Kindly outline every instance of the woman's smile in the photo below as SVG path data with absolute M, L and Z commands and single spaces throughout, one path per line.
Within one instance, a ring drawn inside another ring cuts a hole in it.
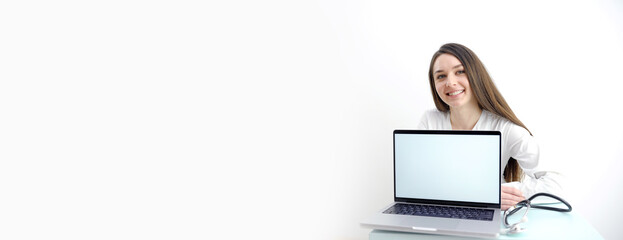
M 464 92 L 464 89 L 455 91 L 451 92 L 445 94 L 452 97 L 455 96 L 456 96 Z

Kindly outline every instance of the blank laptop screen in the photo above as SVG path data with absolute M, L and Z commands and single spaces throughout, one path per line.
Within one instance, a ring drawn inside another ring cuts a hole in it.
M 499 204 L 500 192 L 500 135 L 450 134 L 394 133 L 395 173 L 395 193 L 397 198 L 408 198 L 455 201 Z

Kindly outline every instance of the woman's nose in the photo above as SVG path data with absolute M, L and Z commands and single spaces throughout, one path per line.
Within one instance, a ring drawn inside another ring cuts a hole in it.
M 457 81 L 455 76 L 451 76 L 451 75 L 447 77 L 446 86 L 449 86 L 456 85 Z

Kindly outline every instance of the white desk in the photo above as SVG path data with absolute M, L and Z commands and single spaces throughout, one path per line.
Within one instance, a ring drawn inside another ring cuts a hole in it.
M 583 218 L 575 212 L 565 213 L 556 212 L 538 209 L 531 209 L 528 215 L 528 222 L 521 225 L 527 230 L 524 232 L 512 235 L 500 235 L 499 239 L 603 239 L 603 237 Z M 411 233 L 395 232 L 389 231 L 373 230 L 369 235 L 370 240 L 430 240 L 467 239 L 464 237 Z M 502 223 L 500 229 L 504 229 Z M 511 219 L 517 217 L 513 215 Z M 477 239 L 475 238 L 467 238 L 470 239 Z

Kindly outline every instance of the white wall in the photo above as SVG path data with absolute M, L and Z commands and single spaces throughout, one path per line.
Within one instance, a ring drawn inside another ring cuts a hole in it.
M 182 239 L 231 238 L 366 239 L 369 230 L 360 228 L 358 221 L 392 201 L 391 130 L 415 127 L 423 111 L 434 107 L 427 83 L 427 69 L 432 54 L 445 42 L 459 42 L 477 52 L 515 112 L 538 138 L 542 149 L 542 165 L 567 175 L 567 194 L 575 210 L 589 220 L 606 239 L 621 238 L 612 215 L 623 211 L 618 201 L 623 195 L 620 173 L 623 158 L 620 98 L 623 32 L 622 3 L 612 1 L 582 2 L 550 2 L 532 1 L 519 3 L 447 1 L 420 3 L 409 1 L 254 1 L 203 3 L 199 1 L 110 1 L 98 3 L 41 1 L 0 4 L 0 211 L 0 237 L 8 239 L 62 238 L 67 239 Z

